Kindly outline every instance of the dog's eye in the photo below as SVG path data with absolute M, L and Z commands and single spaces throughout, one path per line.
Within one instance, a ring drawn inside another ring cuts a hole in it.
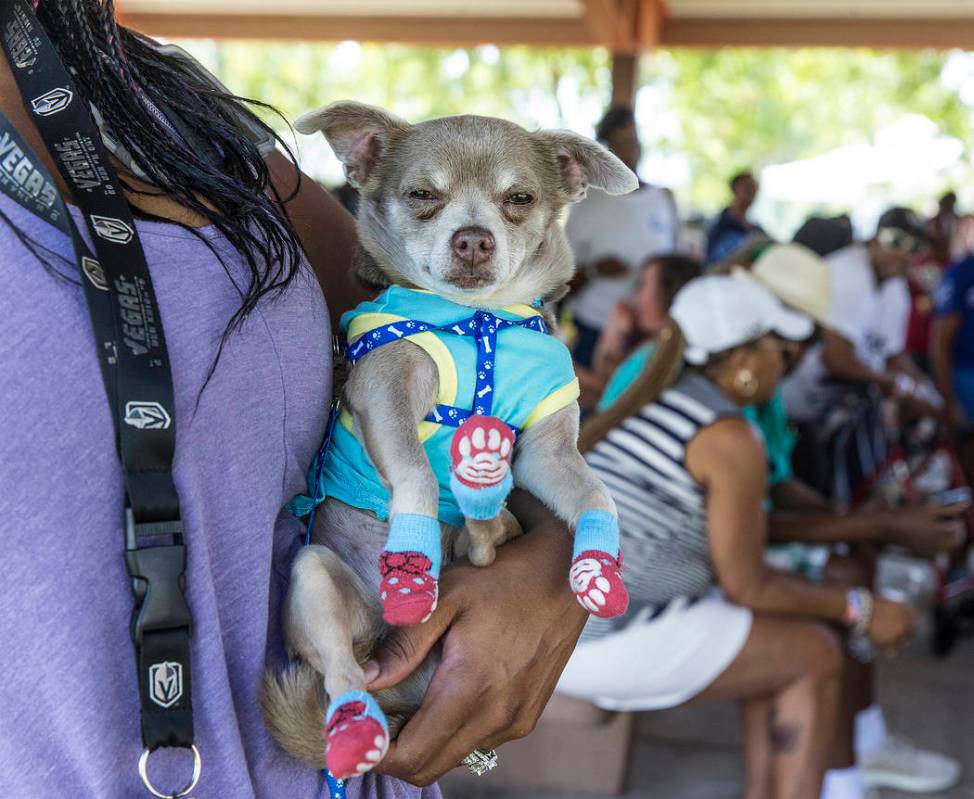
M 408 196 L 412 199 L 424 201 L 431 201 L 436 199 L 435 195 L 430 191 L 417 189 L 409 192 Z
M 511 204 L 516 205 L 527 205 L 532 203 L 534 199 L 533 195 L 523 192 L 516 192 L 508 196 L 506 201 Z

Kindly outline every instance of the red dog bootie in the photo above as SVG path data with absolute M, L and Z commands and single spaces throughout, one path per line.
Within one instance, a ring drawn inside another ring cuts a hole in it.
M 570 572 L 570 585 L 580 604 L 595 616 L 602 618 L 610 618 L 621 615 L 628 609 L 629 597 L 621 575 L 621 562 L 604 551 L 588 550 L 579 554 L 574 558 Z
M 345 779 L 363 774 L 371 770 L 385 756 L 389 746 L 388 726 L 384 714 L 372 697 L 365 691 L 348 691 L 332 701 L 326 714 L 326 761 L 328 769 L 336 779 Z
M 379 563 L 381 580 L 379 589 L 384 621 L 395 626 L 407 626 L 419 624 L 427 620 L 437 606 L 438 596 L 438 578 L 433 574 L 433 561 L 420 551 L 396 552 L 386 551 L 381 554 Z
M 509 426 L 497 417 L 473 415 L 464 422 L 453 435 L 450 452 L 452 464 L 450 482 L 451 490 L 463 515 L 467 518 L 478 520 L 490 520 L 498 515 L 513 486 L 513 478 L 511 472 L 511 458 L 516 436 Z

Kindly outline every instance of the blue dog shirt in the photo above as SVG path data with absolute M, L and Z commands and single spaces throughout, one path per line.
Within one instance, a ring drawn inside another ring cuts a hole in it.
M 417 430 L 439 485 L 439 520 L 459 527 L 464 519 L 449 487 L 450 445 L 456 426 L 472 413 L 485 413 L 499 417 L 512 428 L 521 432 L 575 401 L 580 393 L 568 349 L 555 337 L 538 332 L 545 329 L 539 311 L 523 303 L 498 310 L 481 311 L 443 299 L 431 292 L 392 286 L 374 301 L 363 303 L 342 317 L 341 328 L 349 343 L 349 357 L 353 362 L 387 341 L 405 339 L 422 348 L 436 363 L 439 383 L 436 408 Z M 344 410 L 335 429 L 319 486 L 309 485 L 318 497 L 330 496 L 352 506 L 372 511 L 383 521 L 389 517 L 389 496 L 355 431 L 351 414 Z

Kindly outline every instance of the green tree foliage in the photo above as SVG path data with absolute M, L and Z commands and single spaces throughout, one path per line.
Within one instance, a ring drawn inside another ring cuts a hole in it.
M 744 165 L 758 167 L 812 156 L 845 144 L 870 141 L 877 131 L 910 113 L 924 114 L 964 144 L 969 159 L 972 128 L 971 109 L 940 80 L 948 52 L 885 53 L 866 50 L 737 50 L 709 51 L 682 50 L 650 52 L 642 59 L 639 119 L 646 150 L 652 157 L 680 159 L 689 169 L 687 185 L 679 190 L 686 206 L 712 211 L 726 199 L 726 176 Z M 410 120 L 450 114 L 473 113 L 507 117 L 530 128 L 562 126 L 590 134 L 611 93 L 609 55 L 602 49 L 538 49 L 526 47 L 439 49 L 380 44 L 195 42 L 187 43 L 236 92 L 274 105 L 289 118 L 333 100 L 351 98 L 384 106 Z M 279 131 L 287 130 L 282 122 L 266 116 Z
M 883 53 L 866 50 L 777 50 L 661 51 L 643 58 L 641 84 L 658 87 L 680 122 L 676 135 L 655 135 L 651 126 L 643 132 L 648 144 L 665 154 L 683 154 L 689 161 L 693 180 L 689 197 L 696 205 L 707 207 L 726 194 L 726 178 L 741 167 L 760 166 L 813 156 L 846 144 L 871 141 L 876 132 L 910 113 L 924 114 L 939 125 L 941 132 L 955 137 L 969 147 L 972 127 L 971 109 L 962 103 L 956 91 L 945 88 L 940 78 L 948 54 L 939 52 Z
M 432 49 L 390 44 L 262 44 L 239 42 L 222 44 L 215 51 L 190 42 L 188 49 L 209 54 L 206 60 L 235 92 L 267 102 L 282 111 L 288 118 L 337 99 L 351 99 L 381 105 L 410 120 L 464 113 L 504 116 L 532 128 L 566 118 L 558 100 L 566 94 L 592 102 L 597 110 L 609 90 L 609 55 L 603 50 L 574 50 L 511 48 Z

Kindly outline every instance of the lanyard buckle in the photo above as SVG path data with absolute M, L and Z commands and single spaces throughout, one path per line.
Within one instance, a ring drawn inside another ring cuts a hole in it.
M 191 630 L 192 622 L 190 610 L 184 594 L 186 553 L 182 540 L 182 520 L 164 522 L 136 523 L 131 508 L 126 508 L 126 546 L 125 559 L 128 573 L 132 580 L 132 587 L 135 603 L 131 625 L 131 636 L 137 645 L 142 644 L 143 633 L 184 628 Z M 145 545 L 152 540 L 168 542 L 157 545 Z

